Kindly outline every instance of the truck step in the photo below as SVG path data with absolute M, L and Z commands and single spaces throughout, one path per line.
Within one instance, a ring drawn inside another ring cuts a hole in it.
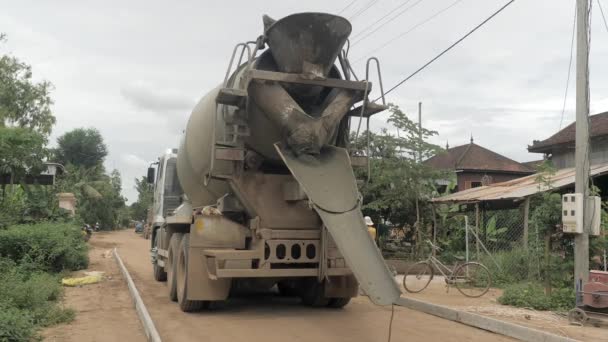
M 222 88 L 219 92 L 216 98 L 216 103 L 221 104 L 239 107 L 240 108 L 245 108 L 247 101 L 247 92 L 244 90 L 233 88 Z

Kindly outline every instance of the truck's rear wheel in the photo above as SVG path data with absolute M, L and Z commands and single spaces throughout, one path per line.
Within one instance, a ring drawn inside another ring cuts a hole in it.
M 331 298 L 327 306 L 331 308 L 339 309 L 344 307 L 345 306 L 350 302 L 351 298 Z
M 168 251 L 168 255 L 167 260 L 165 264 L 165 268 L 167 272 L 167 285 L 169 296 L 172 301 L 177 301 L 177 294 L 176 273 L 177 261 L 179 253 L 180 248 L 180 244 L 183 237 L 183 233 L 173 233 L 170 240 Z
M 158 253 L 156 256 L 153 264 L 154 278 L 157 281 L 166 281 L 167 279 L 167 274 L 164 269 L 163 267 L 158 264 Z M 161 233 L 157 232 L 154 241 L 154 247 L 157 251 L 159 247 L 160 241 L 160 234 Z
M 189 234 L 185 234 L 181 240 L 177 262 L 176 273 L 177 298 L 180 308 L 183 312 L 191 312 L 201 310 L 206 302 L 199 300 L 188 300 L 188 290 L 187 286 L 188 280 L 188 262 Z
M 286 297 L 293 297 L 298 296 L 299 292 L 297 286 L 298 284 L 294 282 L 285 281 L 281 281 L 277 283 L 277 288 L 279 292 L 280 295 Z
M 302 282 L 302 286 L 303 284 L 301 295 L 302 303 L 309 306 L 316 307 L 323 307 L 329 305 L 330 299 L 324 296 L 324 284 L 319 282 L 315 279 L 310 281 L 306 281 Z

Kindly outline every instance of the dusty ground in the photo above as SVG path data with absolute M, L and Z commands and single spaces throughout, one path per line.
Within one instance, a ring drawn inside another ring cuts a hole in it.
M 112 279 L 95 287 L 68 289 L 67 304 L 80 311 L 75 323 L 50 329 L 45 335 L 52 341 L 144 341 L 143 333 L 132 307 L 126 287 L 112 259 L 101 258 L 102 252 L 116 246 L 136 284 L 163 340 L 168 341 L 190 341 L 231 342 L 264 340 L 268 342 L 303 341 L 386 341 L 391 309 L 374 305 L 365 297 L 356 298 L 344 310 L 312 309 L 299 305 L 297 300 L 270 295 L 231 299 L 223 310 L 190 314 L 181 313 L 176 303 L 169 301 L 165 284 L 154 281 L 148 254 L 149 242 L 129 230 L 105 234 L 97 234 L 92 241 L 93 248 L 91 269 L 107 271 Z M 514 321 L 586 341 L 606 340 L 606 330 L 569 326 L 566 321 L 550 313 L 530 312 L 528 321 L 523 310 L 513 310 L 497 304 L 496 299 L 500 294 L 496 289 L 480 299 L 466 298 L 452 288 L 448 294 L 438 278 L 430 287 L 420 294 L 409 296 L 440 304 Z M 391 341 L 512 341 L 508 338 L 396 306 Z M 95 306 L 86 306 L 87 299 L 92 293 L 102 297 L 94 300 Z
M 413 298 L 454 308 L 465 311 L 484 315 L 499 319 L 513 322 L 522 325 L 528 326 L 536 329 L 548 331 L 555 334 L 568 337 L 582 341 L 608 341 L 608 331 L 604 328 L 596 328 L 589 326 L 582 327 L 569 324 L 568 319 L 563 315 L 559 315 L 553 312 L 529 310 L 500 305 L 496 299 L 501 296 L 502 292 L 498 289 L 491 289 L 485 296 L 478 298 L 470 298 L 463 296 L 456 288 L 451 288 L 447 292 L 443 277 L 436 277 L 423 292 L 412 294 L 407 294 L 407 296 Z M 401 284 L 403 278 L 399 275 L 398 279 Z
M 169 300 L 165 284 L 153 281 L 148 252 L 150 240 L 145 240 L 131 231 L 123 231 L 97 237 L 98 241 L 111 245 L 116 244 L 119 252 L 131 274 L 164 341 L 228 341 L 232 342 L 264 340 L 268 342 L 303 341 L 386 341 L 391 310 L 373 305 L 364 297 L 357 298 L 343 310 L 314 309 L 301 306 L 296 299 L 282 298 L 272 295 L 241 298 L 230 300 L 225 308 L 220 311 L 205 313 L 186 314 L 181 312 L 176 304 Z M 392 341 L 511 341 L 504 337 L 403 308 L 395 307 Z
M 144 333 L 135 311 L 125 282 L 112 256 L 107 251 L 111 250 L 112 244 L 103 241 L 103 232 L 93 236 L 90 242 L 91 249 L 89 253 L 90 261 L 88 271 L 105 271 L 105 278 L 101 283 L 77 287 L 66 287 L 65 305 L 76 310 L 76 320 L 68 324 L 53 327 L 42 332 L 46 341 L 100 342 L 105 341 L 146 341 Z M 81 276 L 84 272 L 76 272 L 73 276 Z

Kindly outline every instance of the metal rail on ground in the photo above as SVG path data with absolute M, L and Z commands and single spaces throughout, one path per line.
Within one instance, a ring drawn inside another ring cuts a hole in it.
M 113 255 L 126 281 L 130 293 L 133 299 L 137 314 L 141 322 L 148 340 L 151 342 L 160 342 L 162 341 L 159 334 L 143 301 L 128 271 L 118 253 L 116 248 L 113 248 Z

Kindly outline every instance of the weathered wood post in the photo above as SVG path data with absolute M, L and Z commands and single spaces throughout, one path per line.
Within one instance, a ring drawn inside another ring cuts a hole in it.
M 526 252 L 528 251 L 529 229 L 529 219 L 530 201 L 530 197 L 527 197 L 524 202 L 524 211 L 523 234 L 522 239 L 523 247 Z

